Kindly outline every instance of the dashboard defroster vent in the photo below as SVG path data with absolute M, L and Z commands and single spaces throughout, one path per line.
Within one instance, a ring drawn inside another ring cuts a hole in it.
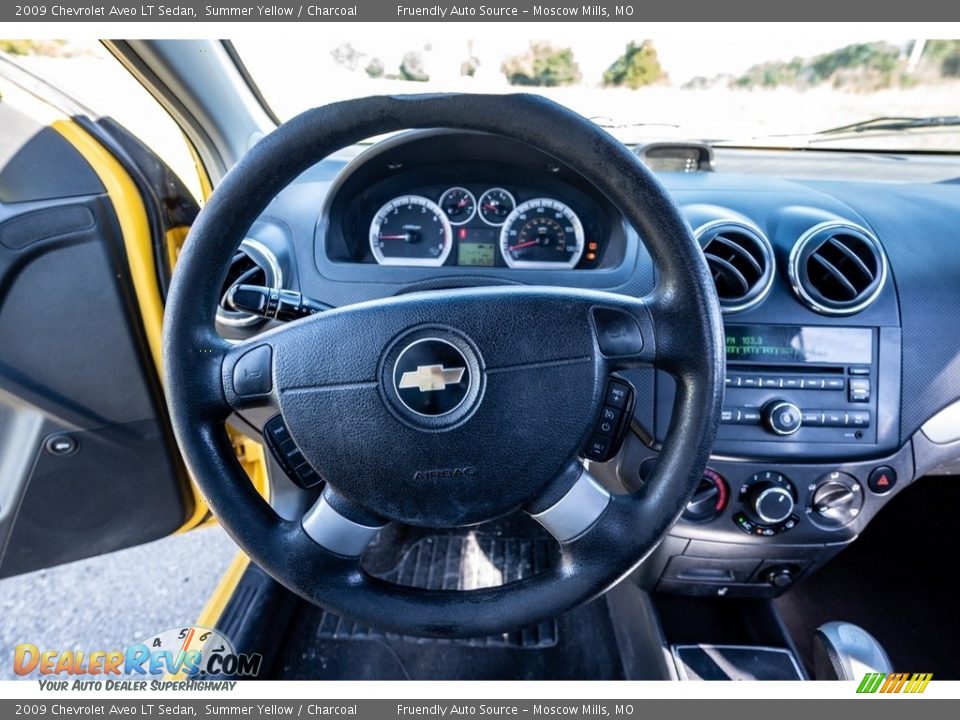
M 282 286 L 282 273 L 275 255 L 263 244 L 255 240 L 248 238 L 243 240 L 232 260 L 222 288 L 221 297 L 217 312 L 217 321 L 229 327 L 247 327 L 264 321 L 262 317 L 239 311 L 230 306 L 227 300 L 230 290 L 233 286 L 242 284 L 264 286 L 279 290 Z
M 887 272 L 887 262 L 878 240 L 864 228 L 844 222 L 826 222 L 814 226 L 800 237 L 791 252 L 789 268 L 791 283 L 795 292 L 802 301 L 816 312 L 832 315 L 849 315 L 863 310 L 877 298 L 883 286 Z
M 714 280 L 721 307 L 724 313 L 743 311 L 756 305 L 764 299 L 770 290 L 775 274 L 775 261 L 771 244 L 759 229 L 747 223 L 733 220 L 717 220 L 699 227 L 695 233 L 703 251 Z

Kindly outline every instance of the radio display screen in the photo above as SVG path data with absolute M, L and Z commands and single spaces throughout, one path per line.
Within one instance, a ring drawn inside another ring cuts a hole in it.
M 763 325 L 742 326 L 730 325 L 725 328 L 727 361 L 735 363 L 791 363 L 870 364 L 872 359 L 873 331 L 867 328 L 844 328 L 805 326 Z

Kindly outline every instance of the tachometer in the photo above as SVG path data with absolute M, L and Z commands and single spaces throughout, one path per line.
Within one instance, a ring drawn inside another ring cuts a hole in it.
M 462 225 L 472 219 L 476 211 L 477 204 L 474 195 L 464 187 L 452 187 L 443 192 L 438 203 L 442 210 L 446 213 L 451 225 Z
M 444 264 L 452 248 L 452 233 L 450 223 L 445 213 L 437 204 L 422 196 L 407 195 L 392 199 L 380 208 L 374 216 L 369 231 L 369 238 L 372 254 L 378 263 L 384 265 L 429 266 L 440 266 Z
M 501 253 L 507 265 L 514 268 L 531 268 L 554 269 L 572 268 L 578 263 L 584 251 L 584 232 L 581 222 L 573 210 L 563 203 L 552 199 L 540 198 L 522 203 L 505 219 L 500 237 Z

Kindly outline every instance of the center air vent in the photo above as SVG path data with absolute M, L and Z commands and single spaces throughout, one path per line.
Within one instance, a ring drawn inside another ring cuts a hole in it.
M 232 286 L 243 284 L 264 286 L 278 289 L 282 288 L 282 274 L 274 254 L 260 242 L 248 238 L 243 240 L 232 260 L 222 290 L 220 303 L 217 312 L 217 321 L 231 327 L 241 327 L 253 325 L 264 320 L 259 316 L 233 310 L 225 300 Z
M 724 312 L 736 312 L 750 308 L 762 301 L 771 288 L 775 273 L 775 263 L 771 242 L 756 228 L 740 221 L 718 220 L 702 226 L 695 233 L 703 251 L 714 280 L 721 307 Z
M 817 312 L 833 315 L 849 315 L 863 310 L 877 298 L 886 278 L 887 264 L 879 242 L 871 233 L 858 226 L 841 222 L 825 222 L 811 228 L 798 240 L 791 253 L 789 271 L 794 290 L 803 302 Z

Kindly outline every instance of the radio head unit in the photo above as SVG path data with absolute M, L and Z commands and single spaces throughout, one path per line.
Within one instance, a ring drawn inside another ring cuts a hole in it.
M 888 328 L 860 327 L 730 324 L 725 327 L 727 368 L 724 406 L 714 452 L 735 456 L 791 455 L 860 454 L 896 438 L 887 437 L 898 430 L 899 407 L 896 402 L 890 407 L 881 403 L 881 397 L 899 398 L 899 338 L 889 335 L 900 331 Z M 669 421 L 673 395 L 673 380 L 662 376 L 657 385 L 656 436 L 662 439 Z M 883 371 L 878 360 L 881 356 L 889 359 L 891 367 Z M 884 342 L 897 351 L 880 354 Z

